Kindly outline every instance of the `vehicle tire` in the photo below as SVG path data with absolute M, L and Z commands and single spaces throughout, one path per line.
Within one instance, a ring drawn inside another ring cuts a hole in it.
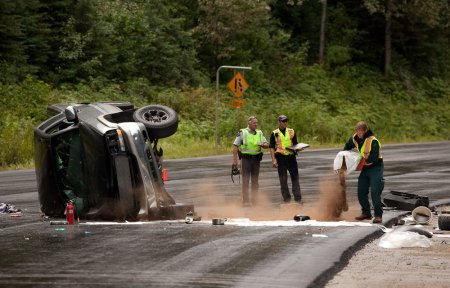
M 136 110 L 133 115 L 133 119 L 136 121 L 144 124 L 150 137 L 154 139 L 166 138 L 172 135 L 177 131 L 178 123 L 178 117 L 176 112 L 171 108 L 166 106 L 158 105 L 152 105 L 148 106 L 145 106 Z
M 443 215 L 443 214 L 438 216 L 438 226 L 440 230 L 450 230 L 450 215 Z

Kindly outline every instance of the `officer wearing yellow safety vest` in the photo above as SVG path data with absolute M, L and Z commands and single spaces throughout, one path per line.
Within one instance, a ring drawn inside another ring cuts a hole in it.
M 277 166 L 282 196 L 285 203 L 289 203 L 291 201 L 291 197 L 288 186 L 287 175 L 287 171 L 289 171 L 292 184 L 292 193 L 296 202 L 300 203 L 302 198 L 300 189 L 298 167 L 296 156 L 296 151 L 290 150 L 287 148 L 298 144 L 297 141 L 297 137 L 294 130 L 290 128 L 287 128 L 288 117 L 284 115 L 278 116 L 279 127 L 271 133 L 270 140 L 270 148 L 273 168 Z M 303 149 L 300 147 L 299 151 Z
M 356 148 L 362 157 L 360 164 L 356 170 L 361 170 L 358 180 L 358 199 L 361 206 L 362 212 L 360 216 L 354 218 L 359 221 L 364 220 L 372 220 L 372 215 L 368 196 L 370 188 L 371 192 L 371 197 L 374 210 L 374 216 L 373 223 L 382 223 L 382 215 L 383 213 L 381 199 L 381 194 L 384 188 L 384 168 L 383 159 L 381 153 L 381 144 L 378 139 L 376 139 L 373 133 L 365 122 L 361 121 L 355 125 L 355 133 L 347 142 L 344 147 L 344 150 L 351 150 Z
M 234 142 L 233 153 L 233 168 L 238 166 L 238 155 L 241 160 L 242 182 L 242 195 L 243 205 L 246 207 L 257 204 L 259 185 L 258 180 L 259 176 L 260 164 L 263 155 L 262 148 L 269 148 L 269 145 L 261 130 L 257 129 L 258 122 L 256 116 L 250 116 L 248 119 L 248 127 L 240 130 Z M 249 194 L 249 189 L 250 179 L 251 181 L 251 198 Z

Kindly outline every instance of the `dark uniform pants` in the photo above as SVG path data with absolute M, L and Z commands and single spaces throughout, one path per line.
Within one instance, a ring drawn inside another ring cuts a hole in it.
M 288 202 L 292 199 L 289 191 L 287 177 L 287 172 L 288 170 L 291 178 L 292 186 L 292 192 L 295 201 L 301 201 L 301 193 L 299 181 L 299 177 L 297 160 L 295 155 L 284 155 L 277 153 L 275 156 L 277 160 L 278 164 L 278 172 L 280 183 L 281 189 L 281 193 L 284 201 Z
M 261 156 L 259 155 L 242 155 L 242 170 L 241 168 L 242 174 L 242 195 L 244 204 L 250 204 L 248 203 L 256 204 L 258 199 L 259 181 L 259 175 Z M 249 192 L 249 185 L 251 179 L 251 198 Z
M 362 209 L 362 214 L 366 215 L 371 216 L 370 204 L 368 198 L 369 190 L 370 188 L 371 194 L 372 204 L 374 209 L 374 213 L 376 217 L 381 217 L 383 213 L 381 199 L 381 194 L 384 188 L 384 169 L 383 165 L 371 168 L 364 168 L 361 172 L 358 179 L 358 199 Z

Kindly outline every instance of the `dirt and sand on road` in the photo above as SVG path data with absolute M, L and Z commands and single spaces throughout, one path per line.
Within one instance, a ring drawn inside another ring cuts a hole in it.
M 380 238 L 374 240 L 366 245 L 353 256 L 349 261 L 348 265 L 331 279 L 325 287 L 329 288 L 376 287 L 391 288 L 395 287 L 420 288 L 430 287 L 437 288 L 450 287 L 450 231 L 436 230 L 438 215 L 433 215 L 431 223 L 427 225 L 423 225 L 422 229 L 433 232 L 433 236 L 431 239 L 431 246 L 428 248 L 414 247 L 410 248 L 383 248 L 379 246 Z M 449 206 L 444 209 L 449 210 Z M 438 207 L 437 211 L 442 208 Z
M 317 199 L 311 201 L 308 199 L 300 205 L 295 202 L 287 204 L 274 204 L 272 199 L 261 193 L 258 198 L 258 203 L 250 207 L 243 208 L 239 198 L 235 197 L 232 202 L 226 196 L 218 200 L 218 196 L 209 198 L 207 194 L 214 189 L 212 184 L 204 183 L 200 184 L 193 189 L 196 192 L 190 192 L 202 196 L 195 196 L 203 200 L 196 203 L 196 213 L 205 218 L 247 218 L 258 221 L 285 220 L 293 220 L 293 217 L 297 214 L 307 215 L 312 219 L 319 221 L 355 221 L 354 217 L 360 214 L 359 204 L 354 201 L 347 202 L 345 194 L 345 188 L 337 175 L 326 176 L 319 180 L 319 195 Z

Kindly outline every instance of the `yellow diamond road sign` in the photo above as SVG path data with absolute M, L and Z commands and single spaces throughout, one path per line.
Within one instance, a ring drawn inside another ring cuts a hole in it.
M 235 97 L 241 97 L 248 88 L 248 85 L 243 76 L 238 72 L 234 76 L 228 83 L 227 85 L 228 87 Z

